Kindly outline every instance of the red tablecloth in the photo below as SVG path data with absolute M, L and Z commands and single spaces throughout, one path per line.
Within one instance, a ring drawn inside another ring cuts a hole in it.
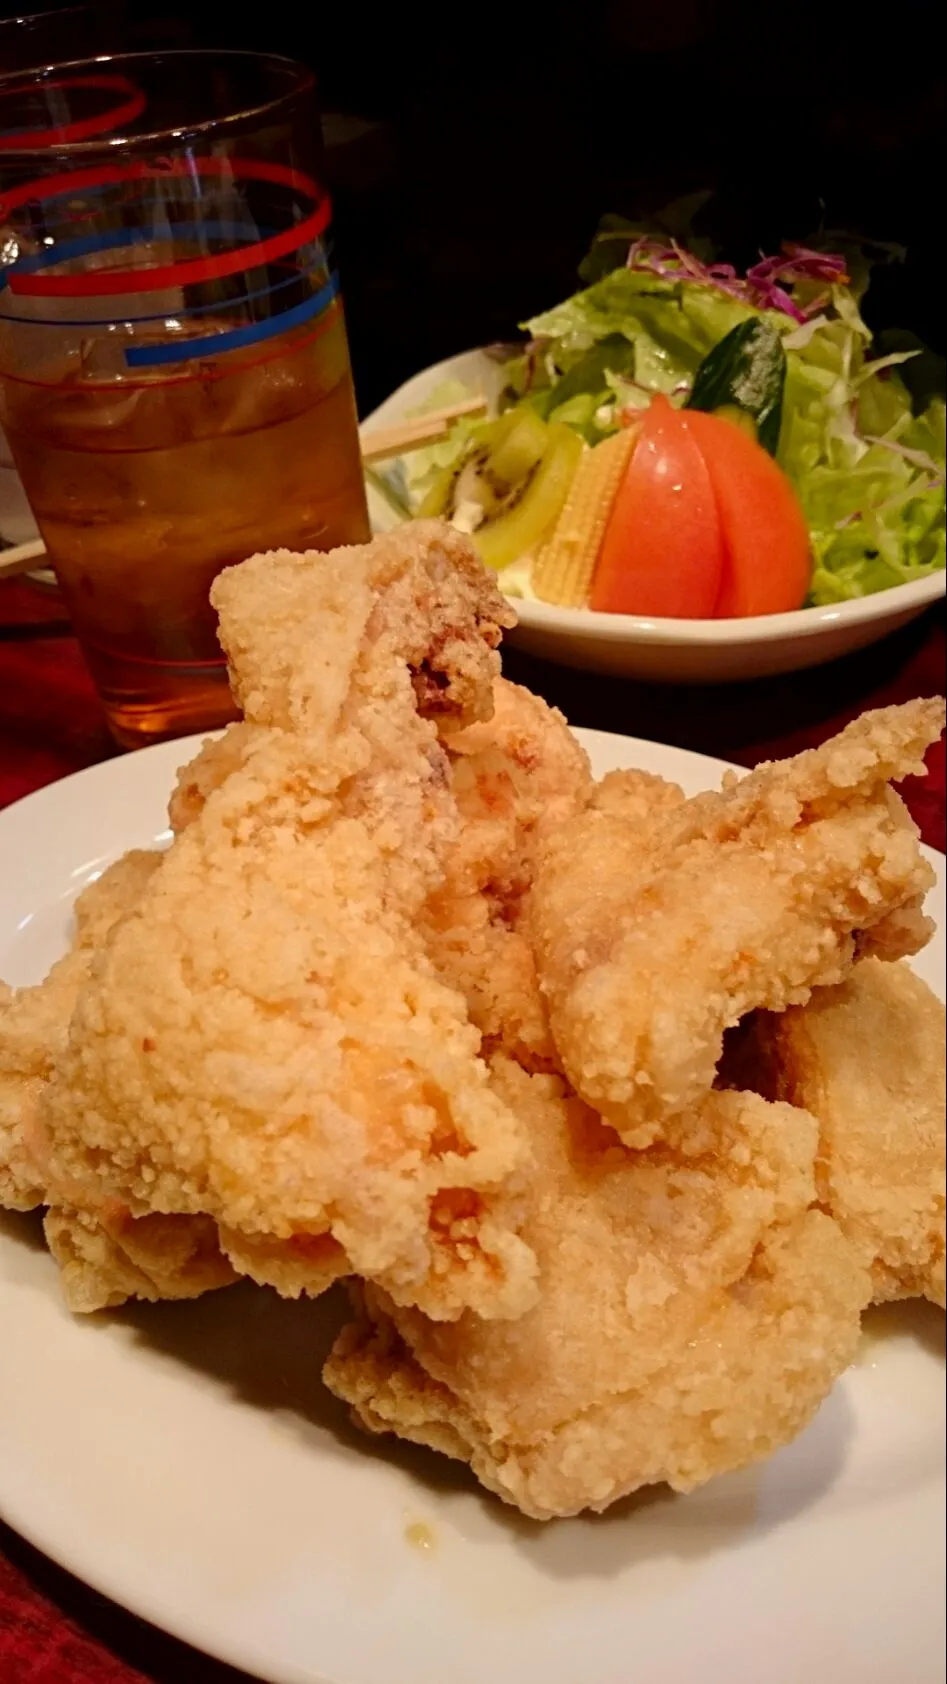
M 573 723 L 669 742 L 748 765 L 819 742 L 864 708 L 945 691 L 945 620 L 942 606 L 876 647 L 824 668 L 776 680 L 710 689 L 681 688 L 665 690 L 573 673 L 509 652 L 507 673 L 561 706 Z M 242 1675 L 198 1655 L 107 1603 L 0 1527 L 0 1684 L 238 1684 Z M 23 581 L 0 584 L 0 805 L 116 752 L 106 733 L 94 693 L 56 598 L 42 595 Z M 944 740 L 929 755 L 927 781 L 911 780 L 903 792 L 928 844 L 944 850 Z

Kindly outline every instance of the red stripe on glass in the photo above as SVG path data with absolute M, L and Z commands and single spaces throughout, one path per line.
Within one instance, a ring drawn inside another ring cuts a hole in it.
M 261 180 L 291 187 L 316 202 L 314 211 L 282 233 L 223 254 L 179 261 L 150 269 L 132 268 L 112 269 L 76 275 L 53 276 L 38 272 L 18 274 L 14 264 L 8 272 L 8 284 L 13 295 L 43 297 L 94 297 L 149 292 L 175 286 L 186 286 L 233 275 L 291 253 L 323 234 L 331 220 L 331 203 L 309 176 L 290 167 L 265 161 L 222 158 L 169 158 L 166 162 L 118 164 L 68 172 L 27 183 L 0 198 L 0 218 L 28 203 L 41 203 L 64 194 L 78 193 L 87 188 L 131 181 L 157 180 L 175 176 L 213 175 L 241 180 Z
M 42 90 L 99 89 L 128 95 L 121 103 L 102 113 L 69 123 L 44 129 L 28 129 L 0 135 L 0 152 L 31 150 L 83 141 L 104 133 L 113 132 L 122 124 L 134 121 L 146 108 L 146 96 L 131 80 L 123 76 L 103 74 L 50 80 L 41 84 Z M 3 98 L 36 92 L 36 84 L 23 84 L 4 90 Z

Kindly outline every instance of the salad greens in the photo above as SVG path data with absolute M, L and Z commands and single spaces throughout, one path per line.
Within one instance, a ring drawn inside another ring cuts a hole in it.
M 855 246 L 831 253 L 790 246 L 782 256 L 763 259 L 742 276 L 729 264 L 711 261 L 696 240 L 687 250 L 672 233 L 646 234 L 615 217 L 607 217 L 580 272 L 593 283 L 522 325 L 529 342 L 504 352 L 505 406 L 530 405 L 547 421 L 564 422 L 594 445 L 662 392 L 676 405 L 686 405 L 705 360 L 739 325 L 755 321 L 779 336 L 786 363 L 778 433 L 765 441 L 797 489 L 809 524 L 814 561 L 809 603 L 823 604 L 869 594 L 945 567 L 945 433 L 944 364 L 909 334 L 889 333 L 876 354 L 860 308 L 873 252 Z M 459 424 L 446 442 L 408 458 L 406 494 L 415 504 L 433 475 L 457 459 L 477 423 Z

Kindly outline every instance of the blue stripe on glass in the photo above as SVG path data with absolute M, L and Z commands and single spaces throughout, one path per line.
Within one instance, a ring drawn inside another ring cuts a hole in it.
M 324 246 L 311 268 L 298 268 L 286 278 L 266 287 L 241 293 L 206 304 L 175 307 L 172 313 L 176 319 L 196 317 L 210 313 L 243 308 L 312 279 L 314 271 L 328 269 L 330 260 L 330 250 Z M 92 318 L 84 316 L 77 318 L 45 318 L 35 314 L 19 315 L 4 306 L 0 312 L 2 320 L 31 326 L 64 329 L 110 327 L 124 322 L 137 324 L 166 321 L 170 312 L 166 309 L 156 313 L 123 315 L 104 318 Z M 197 283 L 202 286 L 215 283 Z
M 160 345 L 131 346 L 125 353 L 126 365 L 132 368 L 177 363 L 221 353 L 267 340 L 321 313 L 331 304 L 339 289 L 338 276 L 332 275 L 326 285 L 312 297 L 275 317 L 201 338 L 184 340 Z
M 0 272 L 0 288 L 6 285 L 9 273 L 33 273 L 71 259 L 171 236 L 235 241 L 239 239 L 255 242 L 279 232 L 274 229 L 259 229 L 256 224 L 239 224 L 231 222 L 167 223 L 160 227 L 118 229 L 62 242 L 49 249 L 18 260 Z

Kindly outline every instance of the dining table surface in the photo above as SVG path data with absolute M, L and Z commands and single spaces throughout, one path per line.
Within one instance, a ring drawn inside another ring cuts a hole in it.
M 945 692 L 945 611 L 942 603 L 872 647 L 826 665 L 776 678 L 709 687 L 649 685 L 572 670 L 508 649 L 503 663 L 507 674 L 561 708 L 571 723 L 667 743 L 748 766 L 820 743 L 863 709 Z M 0 1684 L 238 1684 L 245 1676 L 186 1647 L 84 1586 L 0 1523 Z M 0 583 L 0 807 L 26 797 L 38 788 L 121 752 L 113 743 L 59 596 L 21 577 Z M 943 738 L 929 753 L 927 778 L 908 780 L 901 790 L 927 844 L 945 850 L 945 758 Z

